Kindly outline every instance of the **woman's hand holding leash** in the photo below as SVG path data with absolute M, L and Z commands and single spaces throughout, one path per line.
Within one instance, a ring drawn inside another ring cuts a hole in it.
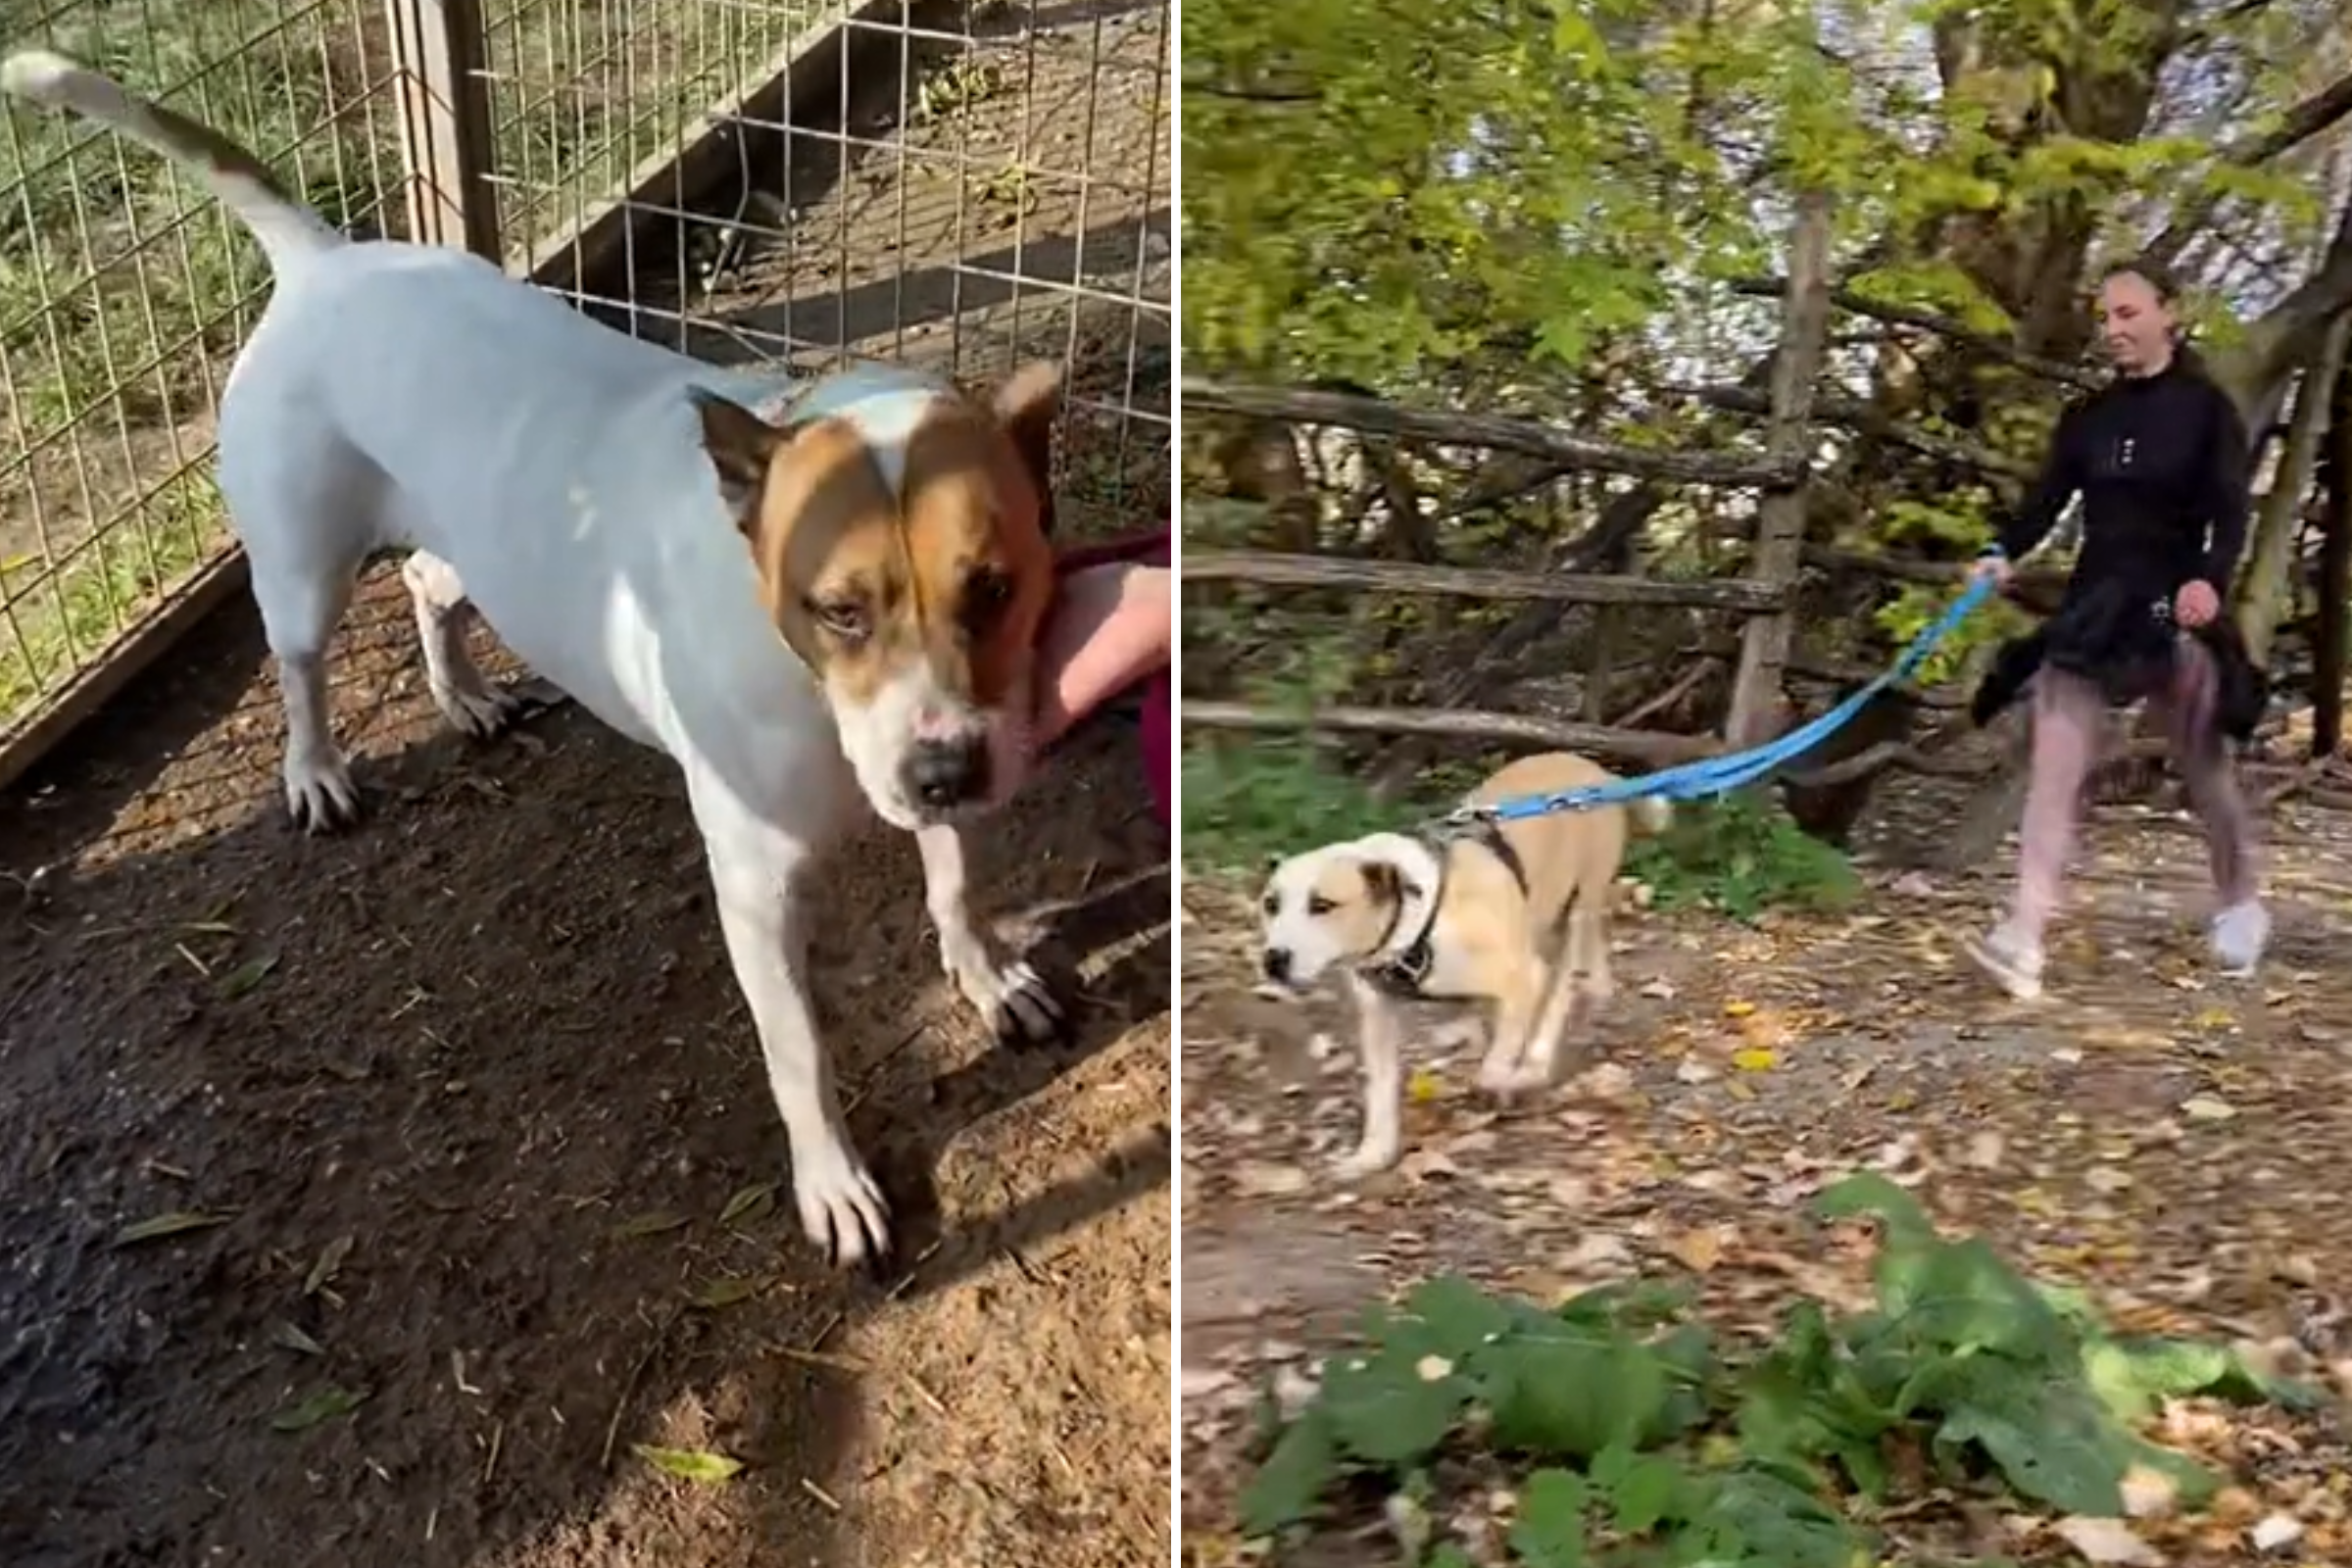
M 2201 578 L 2183 584 L 2177 595 L 2175 606 L 2175 618 L 2178 625 L 2190 630 L 2200 629 L 2212 623 L 2218 616 L 2220 610 L 2219 596 L 2213 584 Z
M 1996 547 L 1986 551 L 1978 558 L 1971 571 L 1972 580 L 1992 582 L 1997 592 L 2006 592 L 2014 578 L 2015 568 L 2005 553 Z

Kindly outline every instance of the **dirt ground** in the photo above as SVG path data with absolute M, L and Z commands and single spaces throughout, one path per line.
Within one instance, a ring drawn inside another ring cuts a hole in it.
M 2086 1284 L 2124 1323 L 2256 1341 L 2352 1394 L 2342 1293 L 2352 1288 L 2352 1222 L 2342 1201 L 2352 1111 L 2352 815 L 2287 804 L 2271 822 L 2277 937 L 2261 980 L 2236 986 L 2212 977 L 2201 946 L 2202 846 L 2171 809 L 2103 808 L 2043 1003 L 2018 1005 L 1979 982 L 1952 938 L 1992 910 L 2003 884 L 1882 867 L 1861 906 L 1840 918 L 1777 919 L 1756 930 L 1692 916 L 1631 915 L 1619 924 L 1618 997 L 1583 1076 L 1543 1105 L 1497 1116 L 1470 1085 L 1476 1056 L 1433 1015 L 1420 1061 L 1436 1073 L 1434 1097 L 1408 1107 L 1403 1164 L 1352 1191 L 1328 1171 L 1357 1126 L 1353 1058 L 1336 1006 L 1292 1029 L 1249 1002 L 1250 889 L 1193 881 L 1183 889 L 1182 1525 L 1186 1561 L 1204 1567 L 1241 1560 L 1231 1509 L 1259 1391 L 1294 1389 L 1365 1302 L 1446 1270 L 1545 1300 L 1641 1270 L 1695 1281 L 1711 1319 L 1736 1328 L 1763 1324 L 1800 1293 L 1838 1300 L 1861 1288 L 1863 1257 L 1831 1247 L 1802 1211 L 1807 1198 L 1846 1171 L 1874 1167 L 1915 1190 L 1948 1229 L 1975 1229 L 2034 1273 Z M 2153 1538 L 2173 1564 L 2244 1565 L 2255 1513 L 2283 1510 L 2306 1531 L 2278 1562 L 2352 1563 L 2352 1450 L 2340 1416 L 2286 1427 L 2257 1412 L 2206 1445 L 2236 1483 L 2230 1516 Z M 2036 1561 L 2074 1560 L 1988 1511 L 1896 1525 L 1893 1563 L 1952 1560 L 1927 1546 Z M 1301 1563 L 1392 1561 L 1376 1525 L 1310 1544 Z
M 484 749 L 435 729 L 396 575 L 376 573 L 347 628 L 336 704 L 375 812 L 351 836 L 307 841 L 283 825 L 275 773 L 282 721 L 246 601 L 210 622 L 0 808 L 0 1062 L 11 1133 L 0 1144 L 0 1541 L 10 1568 L 102 1568 L 140 1563 L 453 1565 L 964 1564 L 1004 1557 L 1091 1568 L 1165 1559 L 1169 1454 L 1169 952 L 1166 843 L 1134 787 L 1132 727 L 1107 719 L 988 837 L 980 886 L 1072 981 L 1079 1026 L 1066 1048 L 994 1050 L 939 974 L 910 846 L 876 829 L 828 872 L 815 995 L 859 1139 L 896 1205 L 901 1256 L 879 1279 L 831 1275 L 790 1213 L 786 1144 L 710 911 L 697 841 L 667 761 L 562 710 Z M 747 1468 L 723 1487 L 672 1479 L 634 1454 L 637 1444 L 724 1451 Z M 181 1212 L 219 1223 L 127 1243 L 124 1227 Z

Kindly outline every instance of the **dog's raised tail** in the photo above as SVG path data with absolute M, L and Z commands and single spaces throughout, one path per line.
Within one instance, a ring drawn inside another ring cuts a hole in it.
M 1655 836 L 1666 832 L 1672 822 L 1673 812 L 1672 803 L 1663 797 L 1649 796 L 1637 799 L 1629 804 L 1629 819 L 1637 833 L 1649 836 Z
M 70 111 L 106 124 L 163 156 L 190 168 L 220 202 L 251 228 L 275 273 L 282 275 L 305 258 L 346 242 L 343 235 L 285 190 L 268 168 L 246 150 L 213 129 L 134 93 L 103 74 L 53 52 L 36 50 L 15 53 L 0 64 L 0 90 L 52 111 Z

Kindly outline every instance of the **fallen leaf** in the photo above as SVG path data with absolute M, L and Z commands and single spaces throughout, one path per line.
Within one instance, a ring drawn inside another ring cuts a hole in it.
M 773 1206 L 776 1183 L 762 1182 L 746 1186 L 733 1194 L 721 1210 L 718 1221 L 722 1226 L 762 1217 Z
M 1414 1069 L 1407 1081 L 1407 1097 L 1413 1103 L 1427 1103 L 1435 1101 L 1442 1096 L 1444 1086 L 1442 1078 L 1433 1070 L 1423 1067 Z
M 1274 1197 L 1294 1195 L 1304 1191 L 1310 1183 L 1306 1172 L 1298 1166 L 1245 1159 L 1234 1170 L 1235 1189 L 1242 1197 Z
M 325 1353 L 323 1346 L 312 1336 L 293 1324 L 281 1322 L 272 1329 L 270 1337 L 272 1343 L 280 1347 L 303 1354 L 321 1355 Z
M 1998 1131 L 1984 1130 L 1977 1133 L 1971 1138 L 1967 1152 L 1967 1161 L 1972 1167 L 1982 1170 L 1995 1170 L 2002 1164 L 2005 1153 L 2005 1138 Z
M 1411 1185 L 1419 1186 L 1433 1179 L 1459 1175 L 1460 1167 L 1450 1156 L 1441 1150 L 1423 1148 L 1411 1151 L 1400 1159 L 1397 1166 L 1398 1174 Z
M 172 1211 L 123 1227 L 115 1237 L 117 1245 L 127 1245 L 164 1238 L 226 1223 L 229 1215 L 196 1211 Z
M 2222 1121 L 2233 1118 L 2236 1114 L 2235 1108 L 2219 1097 L 2198 1094 L 2184 1101 L 2180 1108 L 2190 1119 L 2200 1121 Z
M 2305 1529 L 2301 1521 L 2291 1515 L 2275 1511 L 2259 1522 L 2250 1533 L 2250 1541 L 2256 1550 L 2266 1552 L 2277 1551 L 2301 1540 Z
M 693 1304 L 707 1310 L 716 1310 L 751 1298 L 761 1293 L 772 1282 L 757 1276 L 720 1278 L 704 1287 L 691 1298 Z
M 342 1264 L 356 1245 L 355 1237 L 344 1234 L 326 1245 L 306 1275 L 302 1293 L 307 1296 L 316 1295 L 338 1275 Z
M 1578 1273 L 1598 1269 L 1615 1269 L 1630 1266 L 1633 1260 L 1630 1249 L 1622 1238 L 1610 1233 L 1594 1232 L 1584 1237 L 1564 1260 L 1565 1268 Z
M 1187 1367 L 1181 1371 L 1179 1394 L 1180 1399 L 1194 1399 L 1239 1387 L 1240 1381 L 1232 1371 L 1215 1368 Z
M 1594 1099 L 1612 1101 L 1624 1099 L 1634 1091 L 1636 1082 L 1631 1071 L 1619 1062 L 1601 1062 L 1580 1076 L 1579 1084 L 1583 1092 Z
M 2174 1479 L 2145 1465 L 2133 1463 L 2122 1478 L 2120 1488 L 2127 1515 L 2134 1519 L 2150 1519 L 2163 1517 L 2174 1511 L 2178 1498 L 2178 1486 Z
M 270 955 L 248 961 L 224 977 L 220 984 L 220 993 L 223 999 L 233 1000 L 254 990 L 272 972 L 279 962 L 277 956 Z
M 1574 1175 L 1560 1175 L 1550 1179 L 1545 1189 L 1551 1202 L 1563 1209 L 1573 1211 L 1589 1207 L 1593 1200 L 1593 1189 L 1587 1179 Z
M 642 1239 L 676 1230 L 689 1223 L 687 1216 L 667 1211 L 654 1211 L 631 1216 L 615 1227 L 613 1233 L 616 1238 L 626 1240 Z
M 723 1483 L 738 1474 L 744 1467 L 743 1462 L 730 1456 L 707 1450 L 669 1448 L 647 1445 L 635 1445 L 632 1449 L 639 1457 L 665 1473 L 679 1478 L 704 1484 Z
M 1729 1018 L 1737 1019 L 1748 1017 L 1756 1012 L 1757 1008 L 1753 1002 L 1739 1000 L 1732 1000 L 1724 1003 L 1722 1008 L 1723 1015 Z
M 1732 1059 L 1735 1066 L 1743 1072 L 1760 1072 L 1769 1070 L 1778 1064 L 1777 1053 L 1768 1048 L 1752 1047 L 1734 1052 Z
M 281 1411 L 270 1420 L 272 1429 L 284 1434 L 302 1431 L 327 1420 L 350 1414 L 364 1402 L 369 1396 L 330 1386 Z
M 1675 1258 L 1694 1273 L 1705 1274 L 1713 1270 L 1721 1260 L 1731 1238 L 1727 1226 L 1701 1226 L 1683 1233 L 1669 1247 Z
M 2154 1547 L 2134 1534 L 2127 1523 L 2121 1520 L 2073 1515 L 2056 1523 L 2055 1533 L 2088 1563 L 2104 1568 L 2159 1568 L 2165 1559 Z
M 1721 1076 L 1717 1069 L 1693 1056 L 1687 1056 L 1678 1064 L 1675 1075 L 1679 1082 L 1689 1085 L 1698 1085 L 1710 1082 Z

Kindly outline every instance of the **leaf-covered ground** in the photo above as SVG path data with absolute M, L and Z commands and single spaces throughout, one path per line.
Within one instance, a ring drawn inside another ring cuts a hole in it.
M 1185 892 L 1182 1179 L 1184 1537 L 1188 1561 L 1205 1567 L 1265 1552 L 1242 1530 L 1238 1501 L 1264 1451 L 1260 1398 L 1307 1408 L 1327 1354 L 1353 1346 L 1363 1308 L 1446 1275 L 1544 1307 L 1635 1276 L 1684 1286 L 1720 1344 L 1751 1356 L 1809 1297 L 1836 1322 L 1870 1324 L 1878 1233 L 1818 1215 L 1821 1193 L 1853 1171 L 1874 1171 L 1917 1198 L 1947 1237 L 1980 1236 L 2022 1276 L 2082 1290 L 2107 1334 L 2177 1335 L 2239 1348 L 2252 1365 L 2339 1395 L 2352 1386 L 2352 1341 L 2337 1294 L 2352 1287 L 2352 816 L 2288 805 L 2273 819 L 2274 956 L 2258 982 L 2225 984 L 2204 963 L 2201 845 L 2170 810 L 2102 810 L 2052 962 L 2052 998 L 2029 1006 L 1992 995 L 1959 957 L 1955 938 L 1994 906 L 2002 882 L 1877 871 L 1859 906 L 1838 918 L 1774 918 L 1753 929 L 1688 915 L 1630 914 L 1618 924 L 1620 996 L 1582 1077 L 1544 1104 L 1497 1115 L 1468 1084 L 1475 1049 L 1430 1015 L 1401 1168 L 1352 1191 L 1327 1171 L 1353 1135 L 1356 1101 L 1346 1021 L 1330 1006 L 1301 1020 L 1250 999 L 1250 889 L 1197 878 Z M 2201 1507 L 2137 1472 L 2113 1525 L 2033 1499 L 1895 1444 L 1887 1500 L 1856 1514 L 1887 1562 L 2352 1563 L 2352 1449 L 2332 1399 L 2308 1412 L 2189 1397 L 2159 1402 L 2141 1431 L 2197 1459 L 2220 1488 Z M 1400 1563 L 1399 1524 L 1477 1562 L 1543 1561 L 1525 1524 L 1563 1485 L 1456 1436 L 1404 1503 L 1379 1484 L 1332 1491 L 1319 1523 L 1277 1555 L 1300 1563 Z

